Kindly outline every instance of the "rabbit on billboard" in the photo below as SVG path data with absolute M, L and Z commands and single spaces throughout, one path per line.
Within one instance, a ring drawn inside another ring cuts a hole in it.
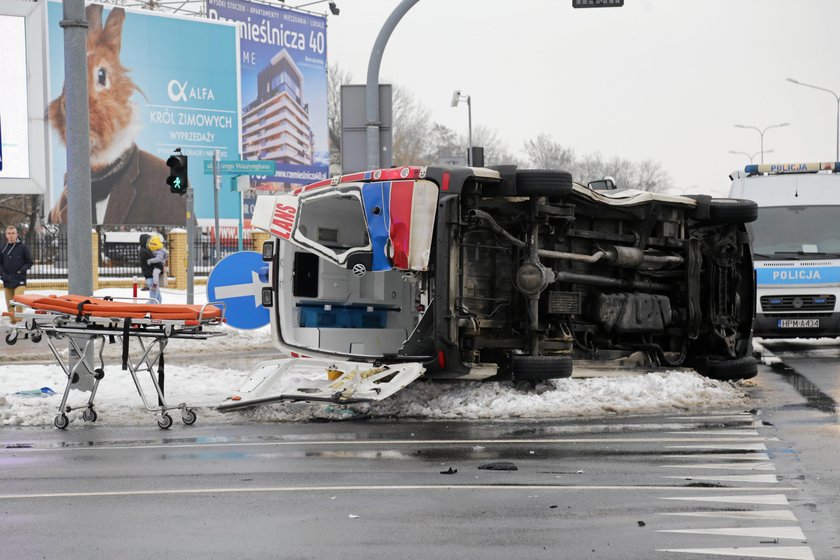
M 112 8 L 104 25 L 102 25 L 103 5 L 91 4 L 86 7 L 86 16 L 89 23 L 86 42 L 88 72 L 87 77 L 90 120 L 91 191 L 93 207 L 93 222 L 99 224 L 150 224 L 181 225 L 185 223 L 186 205 L 183 197 L 170 195 L 166 186 L 169 169 L 163 160 L 139 148 L 134 141 L 140 125 L 131 98 L 134 92 L 142 92 L 129 75 L 129 70 L 120 63 L 120 52 L 125 12 L 123 8 Z M 66 123 L 65 92 L 63 88 L 61 94 L 48 105 L 49 121 L 66 146 Z M 60 199 L 50 212 L 49 221 L 53 223 L 65 223 L 67 219 L 67 189 L 65 185 Z M 160 199 L 167 196 L 165 203 Z

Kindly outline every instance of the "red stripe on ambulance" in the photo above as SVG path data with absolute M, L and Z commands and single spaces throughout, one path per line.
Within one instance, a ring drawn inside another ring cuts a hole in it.
M 414 187 L 414 181 L 393 181 L 391 186 L 390 201 L 390 237 L 393 253 L 392 261 L 395 268 L 407 270 L 408 266 L 410 246 L 411 220 L 412 203 Z
M 279 203 L 276 203 L 274 210 L 270 229 L 270 233 L 278 237 L 289 240 L 294 224 L 296 211 L 295 207 Z

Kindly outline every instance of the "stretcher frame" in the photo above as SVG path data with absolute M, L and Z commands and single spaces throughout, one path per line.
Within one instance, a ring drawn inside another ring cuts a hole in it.
M 101 317 L 32 308 L 23 303 L 13 301 L 12 305 L 24 308 L 14 314 L 22 323 L 11 326 L 5 338 L 7 344 L 14 344 L 21 333 L 37 344 L 44 336 L 52 354 L 68 378 L 54 423 L 57 429 L 66 429 L 69 424 L 68 412 L 83 409 L 82 419 L 87 422 L 95 422 L 97 418 L 94 401 L 99 384 L 105 375 L 104 348 L 106 341 L 110 343 L 119 342 L 122 346 L 122 370 L 128 370 L 146 410 L 157 414 L 157 424 L 162 429 L 169 429 L 173 423 L 169 410 L 180 410 L 184 425 L 193 425 L 197 418 L 195 411 L 182 402 L 176 405 L 167 405 L 164 394 L 165 365 L 164 352 L 169 340 L 174 338 L 181 339 L 202 340 L 226 335 L 222 332 L 205 331 L 205 327 L 223 324 L 226 307 L 223 302 L 210 302 L 201 306 L 197 319 L 172 319 Z M 79 379 L 80 373 L 91 375 L 94 380 L 90 396 L 85 404 L 80 406 L 67 406 L 69 391 Z M 148 372 L 157 396 L 157 406 L 152 405 L 143 388 L 137 375 L 143 372 Z M 66 360 L 61 356 L 54 343 L 65 338 L 70 342 L 70 351 Z M 131 340 L 135 339 L 142 356 L 136 361 L 130 358 Z M 210 305 L 220 309 L 222 313 L 207 318 L 204 313 Z M 110 299 L 130 300 L 136 303 L 145 303 L 147 299 L 115 298 Z M 92 367 L 98 354 L 99 368 Z M 156 379 L 154 370 L 155 363 L 158 367 Z

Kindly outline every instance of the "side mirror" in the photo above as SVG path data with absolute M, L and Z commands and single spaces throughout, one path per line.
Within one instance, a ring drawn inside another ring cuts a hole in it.
M 274 240 L 268 240 L 263 243 L 262 250 L 262 258 L 263 262 L 269 262 L 272 260 L 274 253 Z
M 588 182 L 587 186 L 592 190 L 600 191 L 609 190 L 615 190 L 616 186 L 612 178 L 607 177 L 607 178 L 600 180 Z

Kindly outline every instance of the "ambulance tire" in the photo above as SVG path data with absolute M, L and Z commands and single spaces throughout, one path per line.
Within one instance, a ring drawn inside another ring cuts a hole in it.
M 538 382 L 553 379 L 567 378 L 571 376 L 573 367 L 572 362 L 572 358 L 568 356 L 541 356 L 515 355 L 511 357 L 511 371 L 514 381 L 521 381 Z
M 706 364 L 705 371 L 701 372 L 708 378 L 720 381 L 734 381 L 750 379 L 757 375 L 757 362 L 752 356 L 745 357 L 727 360 L 709 360 Z
M 701 205 L 708 204 L 707 216 L 705 212 L 698 218 L 702 221 L 721 223 L 750 223 L 755 221 L 758 216 L 758 208 L 756 203 L 751 200 L 724 198 L 712 198 L 705 195 L 687 195 L 687 197 L 698 201 L 698 213 L 701 213 Z
M 571 193 L 573 189 L 572 175 L 566 171 L 556 170 L 532 169 L 528 170 L 516 170 L 516 194 L 519 196 L 543 196 L 551 198 L 562 197 Z

